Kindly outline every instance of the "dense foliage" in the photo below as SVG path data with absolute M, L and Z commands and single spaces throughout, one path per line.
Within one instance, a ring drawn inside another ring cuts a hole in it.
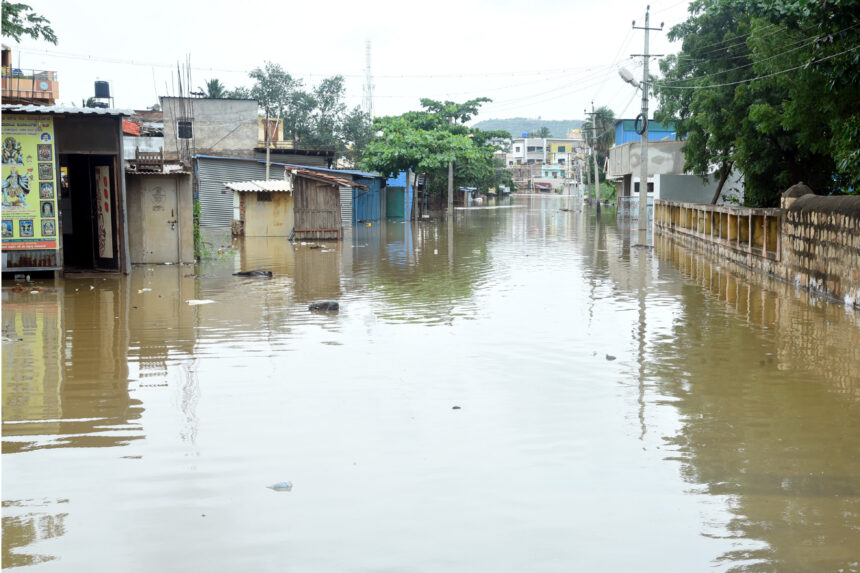
M 606 174 L 603 168 L 610 149 L 614 144 L 615 140 L 615 133 L 614 129 L 615 117 L 614 112 L 610 107 L 602 106 L 595 110 L 592 118 L 585 121 L 582 126 L 582 131 L 589 146 L 593 145 L 597 153 L 598 161 L 598 172 L 601 184 L 606 180 Z
M 19 42 L 22 36 L 29 36 L 34 39 L 42 38 L 47 41 L 56 45 L 58 40 L 48 20 L 44 17 L 33 12 L 28 4 L 7 2 L 3 0 L 2 5 L 2 35 Z
M 510 174 L 504 167 L 495 165 L 493 155 L 496 150 L 505 148 L 505 142 L 509 140 L 509 133 L 502 131 L 484 131 L 464 125 L 477 111 L 481 104 L 490 100 L 486 98 L 480 98 L 461 103 L 421 99 L 422 111 L 412 111 L 401 115 L 375 118 L 373 128 L 378 135 L 366 147 L 363 163 L 365 168 L 387 174 L 394 174 L 410 170 L 428 175 L 430 193 L 441 194 L 447 192 L 447 169 L 450 162 L 455 163 L 454 176 L 455 187 L 466 186 L 487 189 L 502 184 L 511 185 Z
M 775 206 L 785 188 L 802 180 L 819 193 L 846 193 L 860 189 L 860 87 L 859 80 L 860 0 L 696 0 L 690 4 L 690 18 L 670 31 L 669 39 L 683 41 L 681 52 L 660 62 L 664 79 L 655 83 L 655 91 L 660 101 L 659 120 L 674 120 L 678 135 L 685 137 L 686 170 L 703 176 L 716 170 L 725 178 L 733 167 L 744 174 L 746 203 L 755 206 Z
M 302 80 L 295 78 L 276 63 L 266 62 L 262 68 L 256 68 L 248 74 L 255 81 L 251 89 L 240 87 L 226 93 L 226 97 L 257 99 L 262 114 L 283 120 L 285 138 L 289 138 L 299 147 L 329 149 L 335 150 L 353 164 L 358 162 L 364 148 L 371 139 L 371 118 L 358 107 L 348 111 L 344 102 L 345 96 L 344 80 L 341 75 L 323 79 L 316 87 L 306 89 Z

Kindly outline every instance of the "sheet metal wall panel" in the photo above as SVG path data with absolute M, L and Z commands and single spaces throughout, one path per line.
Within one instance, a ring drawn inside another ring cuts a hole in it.
M 233 193 L 224 187 L 224 183 L 231 182 L 265 179 L 265 165 L 250 161 L 226 159 L 216 159 L 198 158 L 199 195 L 201 206 L 200 227 L 230 227 L 234 216 Z
M 380 212 L 381 198 L 380 194 L 381 188 L 381 179 L 377 178 L 356 178 L 355 182 L 366 185 L 369 189 L 355 189 L 354 196 L 353 215 L 352 222 L 365 221 L 375 221 L 380 219 Z
M 353 203 L 354 191 L 358 191 L 358 189 L 354 189 L 350 187 L 339 187 L 340 200 L 341 216 L 342 223 L 345 228 L 351 227 L 353 222 Z

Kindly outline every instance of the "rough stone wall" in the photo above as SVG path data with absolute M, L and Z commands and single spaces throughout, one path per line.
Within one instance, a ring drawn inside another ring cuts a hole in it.
M 758 252 L 747 252 L 723 241 L 709 241 L 689 233 L 676 231 L 671 223 L 656 221 L 656 232 L 670 236 L 687 246 L 711 253 L 720 258 L 767 275 L 775 277 L 820 295 L 840 300 L 860 309 L 860 196 L 829 197 L 806 195 L 792 200 L 787 208 L 782 210 L 781 249 L 777 260 L 760 256 Z
M 786 279 L 812 291 L 824 293 L 860 308 L 860 197 L 822 197 L 807 194 L 793 202 L 786 212 L 782 228 L 783 260 Z

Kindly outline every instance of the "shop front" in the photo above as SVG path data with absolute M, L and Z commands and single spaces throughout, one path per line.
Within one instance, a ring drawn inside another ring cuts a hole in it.
M 2 126 L 2 269 L 4 273 L 51 271 L 73 272 L 88 271 L 129 272 L 124 166 L 122 158 L 121 117 L 129 113 L 117 110 L 44 106 L 3 105 Z

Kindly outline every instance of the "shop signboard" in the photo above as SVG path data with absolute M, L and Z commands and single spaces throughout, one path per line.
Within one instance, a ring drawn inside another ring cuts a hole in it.
M 53 118 L 49 116 L 2 114 L 2 251 L 42 250 L 57 250 L 59 246 L 58 235 L 56 161 Z

